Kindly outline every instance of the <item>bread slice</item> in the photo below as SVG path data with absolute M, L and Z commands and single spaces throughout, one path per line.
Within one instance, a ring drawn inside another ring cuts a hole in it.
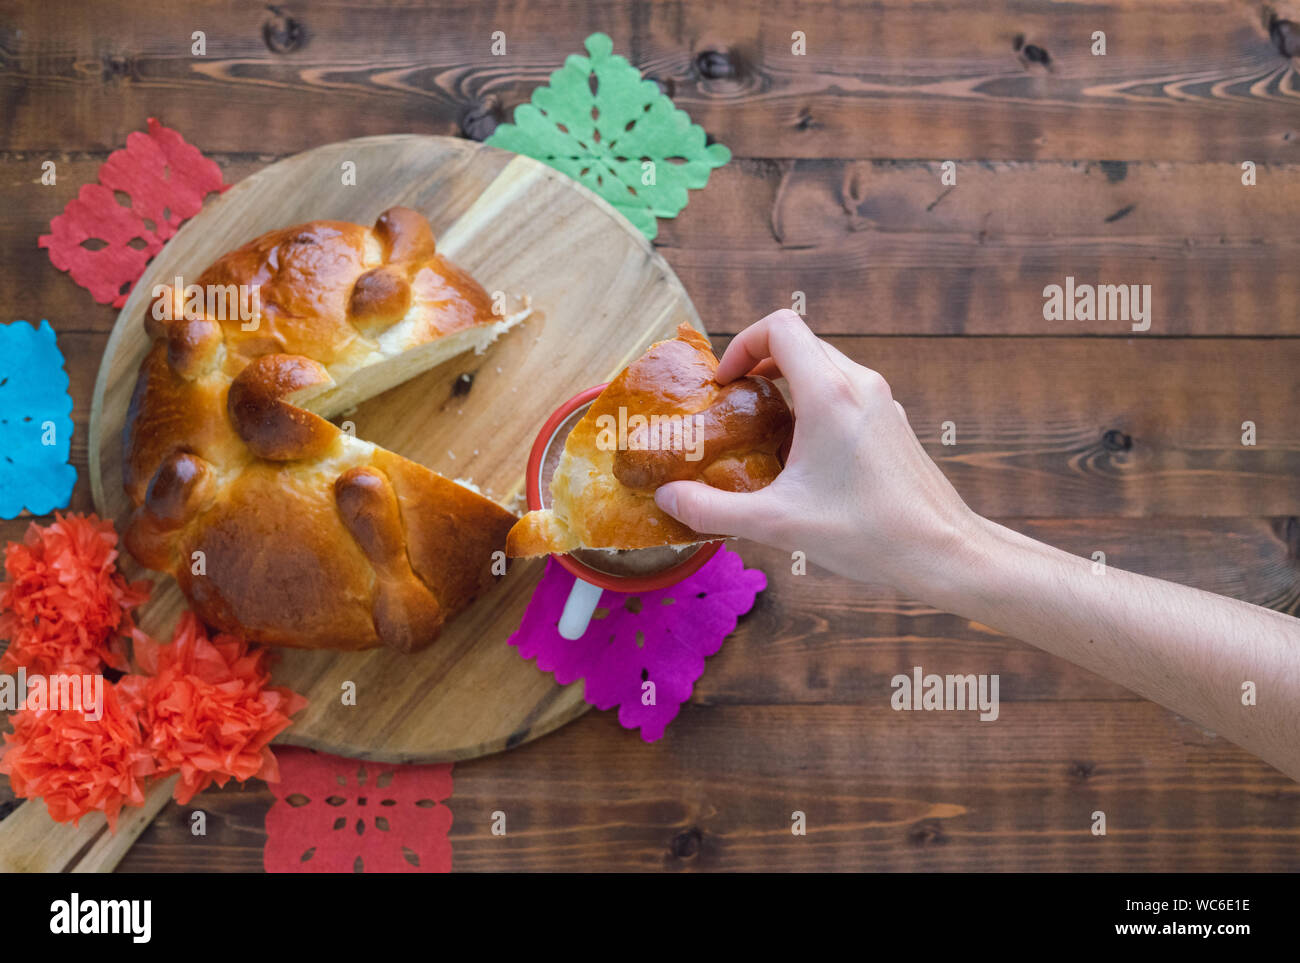
M 658 342 L 608 384 L 568 436 L 550 484 L 550 508 L 527 513 L 509 532 L 507 554 L 513 557 L 568 553 L 580 549 L 626 550 L 663 546 L 682 548 L 717 537 L 696 532 L 660 510 L 654 501 L 654 490 L 670 481 L 694 479 L 727 491 L 755 491 L 769 484 L 781 470 L 781 452 L 791 436 L 793 420 L 785 400 L 772 382 L 760 377 L 745 377 L 722 387 L 713 379 L 718 363 L 705 336 L 683 323 L 675 339 Z
M 254 310 L 212 312 L 210 302 L 186 306 L 184 290 L 164 289 L 146 314 L 146 326 L 156 339 L 141 368 L 125 431 L 124 485 L 136 508 L 123 541 L 143 565 L 173 574 L 198 615 L 209 624 L 259 642 L 294 646 L 356 649 L 385 644 L 407 652 L 430 644 L 446 623 L 492 581 L 491 564 L 516 516 L 481 495 L 407 459 L 350 436 L 325 419 L 468 350 L 481 351 L 528 313 L 496 317 L 488 294 L 472 278 L 437 254 L 428 221 L 414 211 L 395 207 L 380 216 L 373 228 L 323 220 L 269 233 L 220 259 L 197 279 L 198 290 L 257 291 Z

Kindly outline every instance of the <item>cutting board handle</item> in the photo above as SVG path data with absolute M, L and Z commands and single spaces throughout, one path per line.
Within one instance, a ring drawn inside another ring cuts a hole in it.
M 94 813 L 83 818 L 78 826 L 56 823 L 50 818 L 43 801 L 27 801 L 0 822 L 0 872 L 111 872 L 141 833 L 170 799 L 178 776 L 173 776 L 155 784 L 149 789 L 143 806 L 122 809 L 116 834 L 110 833 L 103 813 Z

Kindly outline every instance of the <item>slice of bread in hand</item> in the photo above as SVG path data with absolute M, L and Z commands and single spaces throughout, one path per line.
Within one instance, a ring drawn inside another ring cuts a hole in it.
M 514 557 L 569 552 L 582 548 L 617 550 L 669 545 L 683 546 L 717 537 L 696 532 L 660 510 L 654 501 L 654 490 L 672 480 L 697 480 L 722 490 L 744 492 L 764 488 L 782 470 L 781 453 L 794 428 L 791 414 L 779 390 L 767 378 L 745 377 L 723 386 L 713 380 L 718 364 L 705 335 L 682 323 L 675 339 L 658 342 L 616 377 L 596 399 L 568 437 L 550 485 L 550 508 L 527 513 L 510 531 L 506 552 Z

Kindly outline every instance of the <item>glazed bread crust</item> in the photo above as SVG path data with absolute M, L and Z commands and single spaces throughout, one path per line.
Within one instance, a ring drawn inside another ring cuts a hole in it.
M 460 351 L 484 347 L 515 320 L 494 317 L 488 295 L 473 279 L 438 255 L 428 221 L 415 211 L 394 207 L 369 227 L 323 220 L 268 233 L 217 260 L 196 282 L 203 291 L 242 285 L 256 289 L 261 308 L 250 321 L 231 311 L 185 310 L 184 292 L 165 288 L 146 312 L 146 329 L 156 339 L 142 364 L 124 432 L 124 486 L 135 507 L 123 543 L 143 565 L 173 574 L 197 614 L 210 625 L 264 643 L 313 648 L 361 649 L 383 644 L 408 652 L 431 644 L 444 624 L 492 582 L 491 563 L 516 518 L 490 500 L 407 459 L 346 434 L 324 418 Z
M 718 362 L 705 335 L 682 323 L 675 339 L 657 343 L 613 380 L 570 433 L 551 484 L 551 508 L 527 513 L 509 532 L 507 554 L 513 557 L 569 552 L 579 548 L 632 549 L 707 541 L 716 536 L 696 532 L 659 510 L 653 499 L 655 489 L 673 480 L 697 480 L 726 491 L 755 491 L 769 484 L 782 469 L 781 454 L 793 431 L 793 419 L 784 398 L 769 380 L 751 376 L 720 386 L 714 379 Z M 610 425 L 626 425 L 625 438 L 612 438 Z M 679 443 L 672 426 L 691 424 Z

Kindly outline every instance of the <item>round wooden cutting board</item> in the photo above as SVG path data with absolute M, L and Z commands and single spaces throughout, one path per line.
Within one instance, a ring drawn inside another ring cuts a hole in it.
M 116 321 L 97 379 L 90 423 L 90 478 L 97 511 L 123 529 L 131 509 L 121 484 L 121 439 L 126 411 L 148 343 L 142 321 L 153 285 L 196 276 L 218 257 L 269 230 L 315 219 L 337 219 L 369 224 L 386 208 L 401 204 L 423 212 L 433 225 L 438 247 L 490 291 L 530 297 L 535 314 L 481 355 L 465 354 L 343 414 L 358 435 L 454 478 L 469 478 L 499 503 L 518 511 L 529 447 L 548 414 L 574 393 L 611 378 L 655 341 L 672 336 L 679 321 L 703 327 L 682 285 L 641 234 L 600 198 L 559 172 L 529 158 L 450 138 L 396 134 L 327 145 L 275 163 L 231 188 L 188 222 L 149 265 Z M 494 589 L 446 627 L 440 639 L 426 651 L 406 657 L 381 648 L 353 653 L 281 649 L 273 677 L 311 700 L 280 740 L 359 758 L 398 762 L 461 760 L 512 747 L 556 728 L 586 711 L 579 682 L 562 688 L 508 645 L 543 569 L 542 560 L 515 561 Z M 139 619 L 145 631 L 166 640 L 185 603 L 173 579 L 153 573 L 156 592 Z M 344 163 L 355 163 L 355 185 L 343 185 Z M 347 682 L 355 683 L 356 705 L 342 704 Z M 127 561 L 131 577 L 145 574 Z M 460 377 L 473 375 L 468 391 Z

